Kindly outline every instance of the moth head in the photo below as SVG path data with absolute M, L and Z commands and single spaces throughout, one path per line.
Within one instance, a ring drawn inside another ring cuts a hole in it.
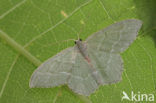
M 75 44 L 79 43 L 77 42 L 82 42 L 82 39 L 81 38 L 77 40 L 75 40 Z

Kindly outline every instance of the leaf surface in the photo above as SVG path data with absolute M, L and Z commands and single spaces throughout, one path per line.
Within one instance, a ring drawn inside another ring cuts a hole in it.
M 32 61 L 17 51 L 15 47 L 10 46 L 8 42 L 2 38 L 2 35 L 6 35 L 11 38 L 8 40 L 13 40 L 22 47 L 39 61 L 43 62 L 49 58 L 55 55 L 62 50 L 75 44 L 71 39 L 77 39 L 78 32 L 83 41 L 90 35 L 97 31 L 110 25 L 118 21 L 132 18 L 139 19 L 143 21 L 143 26 L 139 33 L 139 35 L 135 41 L 125 52 L 121 54 L 123 58 L 124 62 L 124 71 L 122 75 L 122 81 L 116 84 L 102 86 L 93 94 L 88 98 L 94 103 L 106 103 L 104 102 L 113 103 L 120 103 L 123 95 L 122 92 L 124 91 L 130 96 L 131 91 L 150 94 L 151 93 L 156 94 L 156 47 L 156 38 L 155 34 L 156 32 L 156 28 L 155 11 L 156 9 L 154 5 L 155 1 L 150 0 L 147 4 L 147 0 L 140 1 L 130 0 L 79 0 L 33 0 L 0 0 L 0 32 L 0 55 L 0 102 L 5 103 L 51 103 L 60 103 L 64 102 L 73 103 L 81 103 L 82 101 L 79 97 L 75 96 L 72 92 L 67 89 L 60 89 L 60 87 L 50 88 L 45 88 L 43 89 L 39 88 L 29 89 L 29 80 L 33 72 L 37 67 L 37 65 L 34 65 Z M 129 102 L 124 100 L 123 102 Z

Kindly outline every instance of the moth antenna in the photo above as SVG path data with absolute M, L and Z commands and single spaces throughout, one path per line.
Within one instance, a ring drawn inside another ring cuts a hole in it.
M 80 38 L 80 34 L 78 32 L 77 35 L 78 39 L 77 40 L 81 39 Z
M 85 27 L 85 23 L 82 27 L 81 25 L 80 31 L 77 33 L 78 39 L 79 41 L 80 39 L 80 35 L 83 31 Z M 82 40 L 82 39 L 81 38 L 81 40 Z

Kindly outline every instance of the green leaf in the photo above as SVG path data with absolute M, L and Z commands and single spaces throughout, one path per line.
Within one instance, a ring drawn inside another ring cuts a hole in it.
M 63 102 L 72 103 L 90 102 L 97 103 L 102 103 L 106 102 L 110 103 L 131 102 L 127 100 L 121 101 L 123 91 L 130 95 L 131 91 L 149 94 L 156 94 L 156 24 L 156 12 L 155 1 L 149 0 L 121 0 L 53 0 L 0 0 L 0 103 L 65 103 Z M 135 41 L 125 52 L 121 54 L 123 58 L 124 62 L 124 71 L 122 75 L 122 81 L 118 83 L 102 86 L 94 93 L 88 98 L 81 96 L 75 94 L 71 91 L 65 86 L 61 87 L 49 88 L 39 88 L 29 89 L 29 80 L 33 72 L 37 67 L 40 64 L 57 53 L 66 48 L 75 45 L 71 39 L 77 39 L 77 34 L 80 34 L 80 37 L 84 40 L 90 35 L 97 31 L 110 25 L 116 22 L 122 20 L 134 18 L 139 19 L 143 21 L 143 26 L 139 33 L 139 35 Z

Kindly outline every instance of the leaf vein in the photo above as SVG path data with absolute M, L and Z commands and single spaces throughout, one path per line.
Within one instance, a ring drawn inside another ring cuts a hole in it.
M 29 46 L 29 45 L 33 43 L 31 42 L 33 42 L 48 32 L 52 30 L 57 27 L 57 26 L 61 24 L 75 13 L 81 8 L 90 3 L 92 0 L 89 0 L 89 1 L 78 7 L 71 13 L 70 13 L 68 17 L 63 19 L 53 26 L 49 28 L 43 32 L 39 34 L 39 35 L 35 37 L 26 44 L 25 47 Z
M 2 86 L 2 88 L 0 92 L 0 98 L 1 98 L 5 88 L 10 75 L 13 68 L 19 56 L 19 53 L 15 58 L 11 66 L 10 67 L 5 80 Z
M 12 8 L 7 11 L 0 16 L 0 19 L 2 19 L 7 15 L 13 11 L 17 8 L 19 7 L 27 1 L 25 0 L 23 0 L 23 1 L 17 4 Z

